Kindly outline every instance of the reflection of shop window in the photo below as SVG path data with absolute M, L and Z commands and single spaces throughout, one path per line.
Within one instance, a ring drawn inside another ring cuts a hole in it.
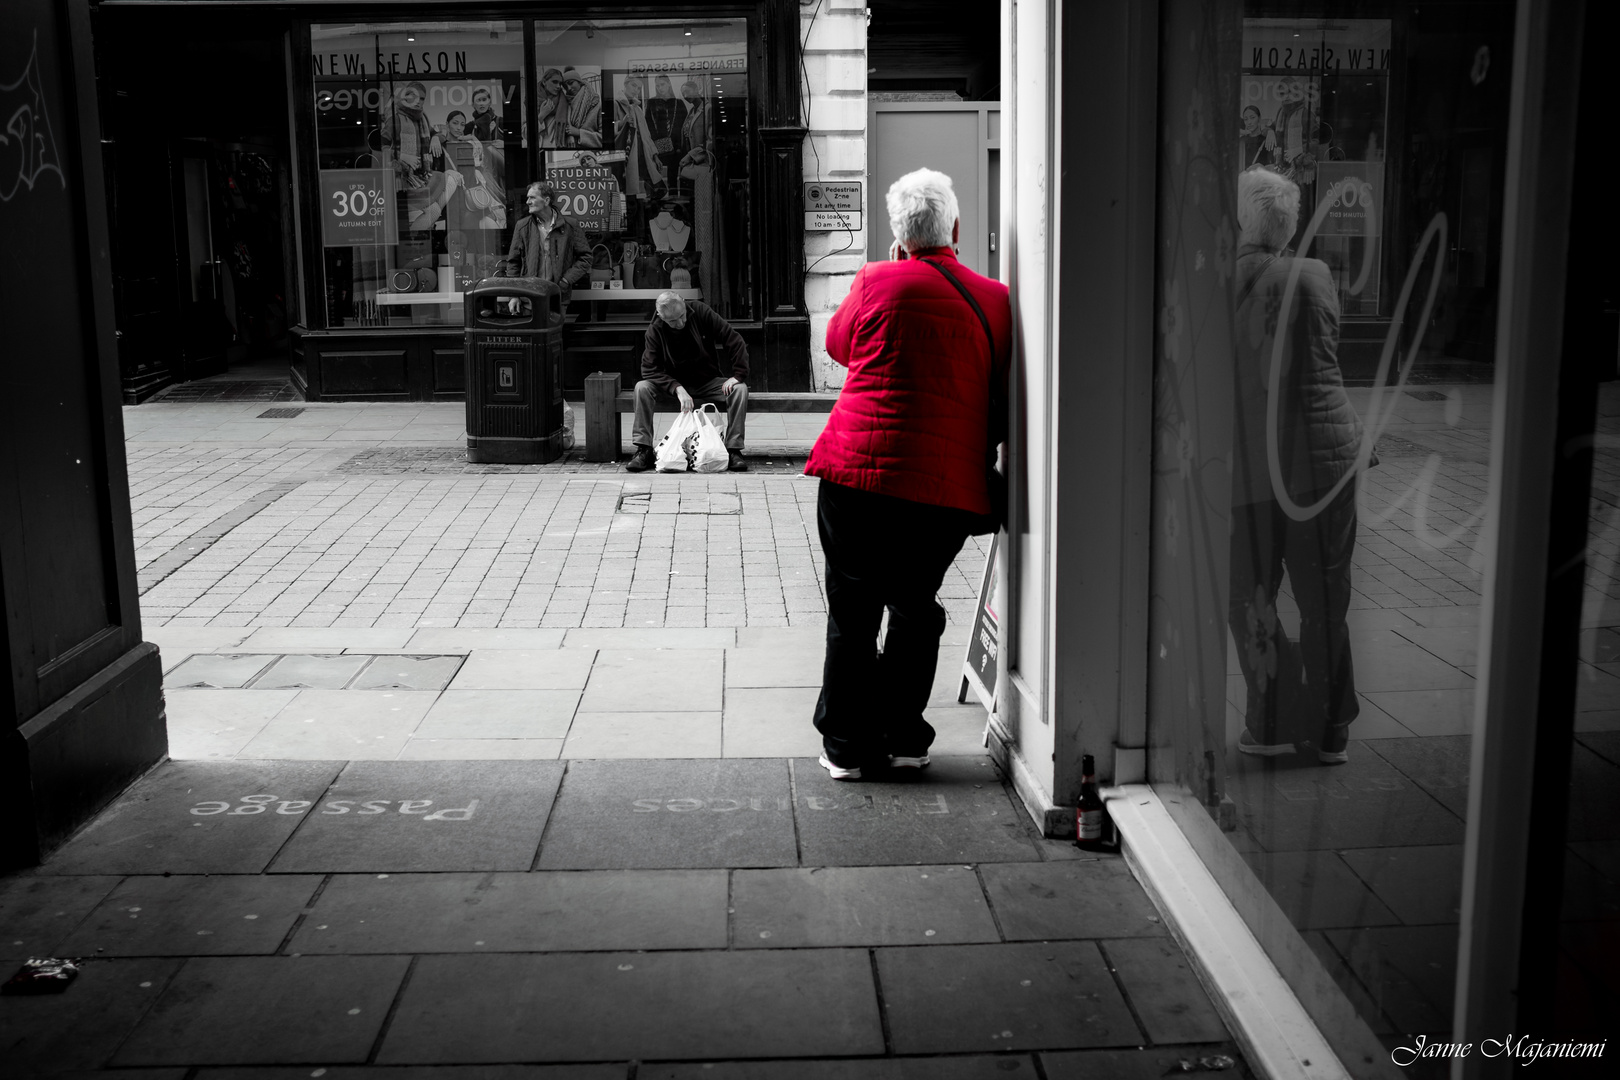
M 1392 23 L 1379 19 L 1305 19 L 1245 18 L 1238 141 L 1240 167 L 1265 166 L 1293 179 L 1302 189 L 1298 243 L 1314 219 L 1317 223 L 1310 254 L 1327 262 L 1338 288 L 1342 313 L 1349 315 L 1380 314 L 1389 79 Z
M 524 48 L 521 22 L 435 24 L 433 31 L 419 32 L 392 25 L 313 26 L 311 38 L 324 278 L 328 326 L 461 324 L 461 294 L 472 281 L 495 273 L 505 253 L 527 179 L 522 137 Z
M 747 28 L 744 19 L 691 22 L 640 20 L 536 23 L 535 92 L 544 177 L 558 193 L 558 210 L 583 231 L 590 247 L 590 318 L 646 321 L 649 300 L 667 288 L 704 301 L 728 318 L 749 318 Z

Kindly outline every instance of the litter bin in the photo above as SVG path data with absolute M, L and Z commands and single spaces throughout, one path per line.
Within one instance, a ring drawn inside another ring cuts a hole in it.
M 466 423 L 469 461 L 480 463 L 547 463 L 563 454 L 562 339 L 561 289 L 556 284 L 540 278 L 489 278 L 476 283 L 465 296 Z M 512 301 L 517 300 L 517 312 L 510 310 Z

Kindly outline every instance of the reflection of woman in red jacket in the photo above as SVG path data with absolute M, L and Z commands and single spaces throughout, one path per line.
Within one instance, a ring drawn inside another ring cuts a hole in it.
M 821 479 L 817 519 L 826 562 L 828 621 L 824 682 L 814 721 L 823 738 L 822 764 L 837 779 L 859 779 L 862 765 L 926 766 L 934 731 L 924 718 L 946 616 L 935 595 L 978 516 L 990 510 L 985 473 L 990 427 L 990 397 L 1004 398 L 1012 318 L 1006 286 L 972 272 L 957 261 L 953 249 L 959 232 L 958 205 L 949 177 L 926 168 L 899 178 L 886 196 L 897 261 L 866 263 L 828 326 L 825 346 L 834 360 L 849 368 L 843 388 L 804 471 Z M 993 348 L 975 311 L 942 272 L 924 261 L 938 263 L 965 286 L 989 320 Z M 884 608 L 890 615 L 883 651 L 877 653 L 877 635 Z

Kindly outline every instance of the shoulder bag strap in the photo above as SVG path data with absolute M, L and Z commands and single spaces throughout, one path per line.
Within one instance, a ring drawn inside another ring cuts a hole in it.
M 972 308 L 979 320 L 989 344 L 991 364 L 994 364 L 996 354 L 993 333 L 987 318 L 979 303 L 954 274 L 953 274 L 940 263 L 927 259 L 920 260 L 933 267 L 941 273 L 962 296 Z

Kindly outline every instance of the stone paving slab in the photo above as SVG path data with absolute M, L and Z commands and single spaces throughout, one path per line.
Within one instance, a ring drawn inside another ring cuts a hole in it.
M 1044 1051 L 1039 1054 L 1046 1080 L 1093 1080 L 1100 1077 L 1109 1080 L 1158 1080 L 1192 1070 L 1184 1068 L 1183 1063 L 1195 1068 L 1201 1060 L 1224 1056 L 1234 1059 L 1235 1068 L 1213 1074 L 1231 1080 L 1250 1080 L 1254 1076 L 1237 1047 L 1229 1042 L 1136 1049 L 1132 1050 Z
M 628 712 L 653 709 L 664 711 L 719 712 L 722 707 L 724 653 L 720 650 L 696 649 L 603 649 L 599 651 L 580 705 L 581 712 Z
M 1038 1075 L 1033 1060 L 1027 1056 L 993 1055 L 899 1058 L 866 1058 L 824 1061 L 768 1061 L 641 1064 L 636 1080 L 1030 1080 Z
M 359 677 L 352 684 L 354 689 L 442 690 L 448 685 L 464 662 L 461 656 L 436 656 L 382 655 L 374 657 Z
M 172 762 L 158 767 L 130 789 L 47 861 L 42 871 L 51 874 L 259 874 L 293 833 L 307 811 L 340 773 L 342 761 L 235 761 L 231 762 Z
M 718 712 L 592 712 L 581 708 L 574 719 L 561 753 L 569 759 L 648 758 L 714 758 L 722 755 L 722 714 Z
M 765 647 L 727 650 L 726 659 L 726 688 L 794 687 L 819 688 L 822 683 L 825 650 L 823 636 L 818 633 L 814 644 L 803 647 Z
M 790 782 L 786 762 L 766 759 L 706 760 L 570 761 L 536 868 L 546 870 L 639 869 L 794 866 L 797 862 Z
M 723 719 L 724 754 L 728 757 L 801 757 L 818 755 L 821 751 L 821 737 L 812 724 L 813 711 L 820 692 L 818 687 L 726 689 Z M 728 670 L 736 661 L 728 658 Z
M 399 753 L 397 760 L 556 760 L 561 757 L 563 739 L 434 739 L 412 738 Z
M 490 649 L 518 649 L 529 650 L 556 649 L 562 646 L 566 631 L 559 629 L 525 628 L 509 628 L 427 627 L 412 631 L 404 647 L 422 653 L 451 653 Z
M 94 961 L 85 963 L 69 991 L 59 995 L 0 997 L 0 1063 L 20 1076 L 53 1076 L 75 1070 L 90 1070 L 102 1067 L 156 1001 L 184 961 L 172 958 L 144 958 L 135 960 Z
M 735 946 L 739 948 L 770 948 L 954 944 L 1000 941 L 995 922 L 974 871 L 958 865 L 911 867 L 822 867 L 807 869 L 739 870 L 732 877 Z
M 1389 841 L 1391 822 L 1398 822 L 1402 841 L 1411 844 L 1449 844 L 1463 841 L 1463 820 L 1375 753 L 1356 753 L 1354 745 L 1348 765 L 1320 766 L 1302 756 L 1268 759 L 1244 759 L 1227 776 L 1227 789 L 1236 803 L 1239 824 L 1252 832 L 1267 851 L 1333 850 L 1376 846 Z
M 198 654 L 190 657 L 170 671 L 164 678 L 164 689 L 193 687 L 204 688 L 236 688 L 244 686 L 269 667 L 278 657 L 265 654 Z
M 936 757 L 926 770 L 880 772 L 857 783 L 835 781 L 811 758 L 792 759 L 801 855 L 804 865 L 849 866 L 1019 861 L 1037 859 L 1027 815 L 1015 809 L 988 758 Z
M 506 649 L 476 650 L 470 653 L 450 685 L 454 690 L 584 690 L 595 659 L 595 653 L 589 650 L 529 649 Z
M 895 1053 L 955 1053 L 1141 1045 L 1143 1038 L 1095 942 L 878 949 L 875 956 Z
M 727 946 L 727 874 L 723 871 L 662 870 L 537 873 L 340 875 L 333 878 L 288 948 L 305 954 L 535 952 L 623 950 L 721 949 Z
M 1361 745 L 1392 766 L 1407 780 L 1415 784 L 1461 819 L 1467 820 L 1467 790 L 1470 772 L 1470 735 L 1446 737 L 1368 740 Z M 1408 845 L 1425 843 L 1403 835 L 1403 843 Z M 1379 837 L 1375 846 L 1381 845 L 1388 837 Z
M 468 1065 L 394 1067 L 353 1067 L 335 1066 L 322 1069 L 322 1080 L 625 1080 L 630 1075 L 628 1062 L 605 1064 L 545 1065 Z M 308 1067 L 293 1068 L 205 1069 L 198 1072 L 196 1080 L 310 1080 L 312 1073 Z M 114 1076 L 107 1076 L 103 1080 L 143 1080 L 139 1077 L 129 1077 L 129 1071 L 121 1071 Z M 181 1080 L 182 1071 L 173 1080 Z
M 232 759 L 239 755 L 252 739 L 283 709 L 297 697 L 296 689 L 264 690 L 256 689 L 174 689 L 164 692 L 170 757 L 175 760 L 196 759 Z
M 1081 861 L 984 864 L 978 871 L 1006 941 L 1089 939 L 1135 936 L 1164 936 L 1169 933 L 1156 909 L 1121 857 L 1110 857 Z
M 32 956 L 51 956 L 59 954 L 61 944 L 121 880 L 118 876 L 58 877 L 31 874 L 0 879 L 0 964 L 17 963 Z M 2 976 L 9 979 L 9 970 Z
M 295 759 L 393 759 L 400 753 L 436 699 L 433 693 L 416 691 L 350 690 L 301 690 L 293 701 L 274 716 L 240 752 L 247 757 Z
M 869 957 L 863 950 L 791 950 L 787 951 L 556 954 L 541 956 L 426 956 L 419 961 L 376 1060 L 384 1064 L 501 1061 L 591 1061 L 626 1057 L 653 1060 L 877 1055 L 885 1048 Z
M 272 864 L 273 873 L 329 872 L 524 871 L 531 866 L 563 772 L 561 763 L 544 761 L 356 761 L 347 765 Z
M 413 734 L 414 739 L 562 739 L 568 734 L 581 694 L 574 690 L 445 690 L 437 699 Z
M 563 648 L 634 650 L 671 649 L 729 649 L 735 642 L 736 631 L 725 627 L 658 628 L 624 627 L 620 628 L 578 628 L 567 631 Z
M 221 1064 L 358 1063 L 366 1060 L 409 964 L 408 956 L 341 957 L 204 957 L 189 959 L 112 1059 L 113 1066 L 181 1064 Z
M 79 926 L 62 947 L 66 955 L 165 956 L 272 954 L 277 950 L 322 881 L 319 876 L 266 878 L 256 876 L 222 875 L 202 877 L 179 875 L 168 877 L 142 876 L 128 878 Z
M 244 643 L 244 650 L 279 653 L 304 653 L 377 652 L 404 648 L 413 632 L 407 629 L 356 627 L 261 627 L 252 631 Z M 422 651 L 433 652 L 438 650 L 427 649 Z
M 1349 867 L 1336 851 L 1245 852 L 1243 857 L 1268 893 L 1298 930 L 1306 930 L 1334 927 L 1390 925 L 1402 922 Z
M 1410 925 L 1459 922 L 1460 916 L 1463 851 L 1461 845 L 1385 847 L 1342 851 L 1337 853 L 1375 895 L 1394 912 L 1401 922 Z
M 267 689 L 286 688 L 342 689 L 347 686 L 372 658 L 362 655 L 303 655 L 294 654 L 282 656 L 254 681 L 254 687 Z
M 1162 1044 L 1218 1041 L 1228 1037 L 1225 1027 L 1177 942 L 1167 938 L 1133 938 L 1107 941 L 1102 946 L 1130 1001 L 1136 1016 L 1147 1031 L 1151 1041 Z

